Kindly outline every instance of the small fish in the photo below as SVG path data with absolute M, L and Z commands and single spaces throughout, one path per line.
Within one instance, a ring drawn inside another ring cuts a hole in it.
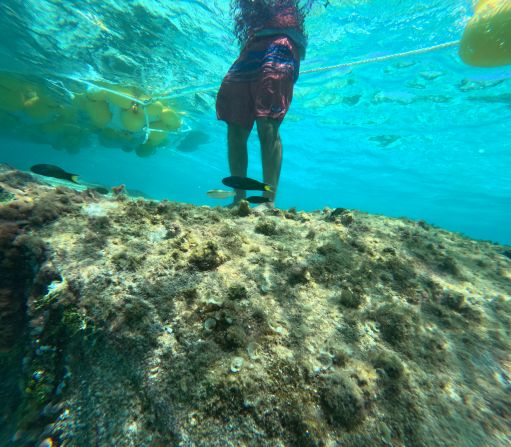
M 217 189 L 213 189 L 215 190 L 211 190 L 207 191 L 207 193 L 208 197 L 218 199 L 222 199 L 232 197 L 236 195 L 237 194 L 233 191 L 228 191 Z
M 270 199 L 266 197 L 258 196 L 250 196 L 245 199 L 250 203 L 255 204 L 259 204 L 266 203 L 270 202 Z
M 78 184 L 78 175 L 67 172 L 61 168 L 55 165 L 47 164 L 38 164 L 31 167 L 30 170 L 35 173 L 41 175 L 70 181 L 74 183 Z
M 222 179 L 222 183 L 227 186 L 237 189 L 246 190 L 272 191 L 272 187 L 269 185 L 250 178 L 245 177 L 233 176 Z

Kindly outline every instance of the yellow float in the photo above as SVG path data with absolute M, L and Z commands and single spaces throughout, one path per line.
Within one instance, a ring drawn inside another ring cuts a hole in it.
M 134 89 L 126 87 L 112 87 L 110 88 L 118 93 L 108 92 L 108 101 L 118 107 L 122 109 L 129 109 L 135 104 L 132 98 L 136 99 L 136 95 Z
M 144 144 L 145 145 L 141 145 L 135 149 L 135 152 L 139 157 L 144 158 L 148 157 L 155 154 L 156 153 L 156 149 L 155 147 Z
M 164 110 L 164 105 L 159 101 L 157 101 L 153 103 L 147 106 L 146 105 L 146 110 L 150 119 L 159 119 L 161 115 Z
M 23 97 L 20 91 L 14 91 L 0 85 L 0 110 L 13 113 L 21 111 L 24 105 Z
M 89 99 L 93 101 L 106 101 L 109 99 L 108 92 L 98 87 L 89 87 L 87 90 L 86 94 Z
M 60 119 L 57 119 L 57 120 L 50 122 L 42 124 L 39 127 L 40 132 L 46 135 L 51 135 L 49 136 L 58 135 L 64 133 L 65 133 L 66 127 L 70 125 L 66 123 L 66 122 Z
M 6 73 L 0 73 L 0 86 L 12 91 L 16 91 L 20 92 L 23 88 L 24 84 L 20 79 L 16 77 Z
M 146 142 L 136 148 L 136 154 L 141 157 L 147 157 L 154 154 L 156 152 L 156 148 L 163 145 L 167 142 L 169 129 L 168 125 L 161 121 L 158 121 L 150 123 L 150 133 Z
M 42 144 L 50 144 L 56 149 L 76 152 L 90 140 L 91 134 L 96 136 L 101 146 L 121 148 L 126 151 L 136 150 L 137 155 L 144 157 L 154 154 L 157 147 L 167 144 L 169 132 L 176 132 L 182 125 L 181 114 L 170 107 L 166 99 L 154 100 L 137 87 L 115 85 L 102 82 L 91 83 L 85 82 L 87 88 L 80 88 L 82 84 L 71 84 L 69 95 L 62 95 L 62 90 L 44 81 L 36 81 L 5 73 L 0 73 L 0 128 L 4 132 Z M 144 138 L 146 125 L 150 128 L 145 144 L 139 144 Z
M 145 116 L 143 109 L 136 105 L 132 105 L 129 110 L 122 110 L 120 116 L 121 122 L 124 128 L 129 131 L 134 132 L 140 131 L 144 128 L 146 123 Z
M 155 147 L 162 144 L 166 142 L 168 137 L 169 127 L 167 124 L 162 121 L 151 122 L 150 128 L 155 130 L 151 131 L 146 144 L 151 145 L 149 146 Z
M 511 0 L 480 0 L 475 9 L 475 13 L 466 26 L 460 45 L 459 54 L 463 61 L 470 65 L 481 67 L 493 67 L 511 64 Z
M 169 131 L 174 131 L 178 130 L 181 126 L 182 122 L 181 117 L 178 113 L 173 110 L 169 108 L 165 108 L 161 113 L 160 118 L 162 122 L 166 125 Z
M 99 141 L 102 146 L 110 148 L 119 148 L 123 149 L 132 145 L 134 139 L 132 133 L 128 131 L 124 130 L 120 130 L 109 128 L 104 128 L 99 133 Z
M 107 102 L 103 101 L 92 101 L 87 98 L 83 102 L 83 107 L 91 121 L 93 125 L 101 129 L 105 127 L 109 124 L 112 119 L 112 114 L 110 110 Z
M 57 115 L 58 109 L 56 104 L 49 101 L 39 96 L 34 96 L 24 102 L 23 112 L 32 119 L 37 122 L 46 121 L 53 119 Z

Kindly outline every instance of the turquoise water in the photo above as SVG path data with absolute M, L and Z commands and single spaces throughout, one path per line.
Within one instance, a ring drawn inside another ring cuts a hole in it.
M 422 219 L 434 224 L 476 238 L 511 244 L 511 141 L 508 134 L 511 115 L 511 67 L 476 69 L 462 64 L 455 46 L 422 54 L 317 73 L 303 74 L 297 83 L 292 107 L 283 125 L 284 160 L 277 206 L 311 210 L 332 207 L 354 208 L 373 213 Z M 95 140 L 75 155 L 2 132 L 0 136 L 0 160 L 25 170 L 35 163 L 53 163 L 78 174 L 85 180 L 111 186 L 123 183 L 152 197 L 209 205 L 224 204 L 206 197 L 206 190 L 222 187 L 220 179 L 227 175 L 225 124 L 215 120 L 215 89 L 239 51 L 231 31 L 228 1 L 172 1 L 140 0 L 95 1 L 3 0 L 0 6 L 0 71 L 18 73 L 61 82 L 66 89 L 77 85 L 70 78 L 138 85 L 148 92 L 174 91 L 173 103 L 185 113 L 183 129 L 170 136 L 168 145 L 147 158 L 99 145 Z M 302 71 L 418 49 L 459 40 L 472 11 L 471 0 L 395 0 L 349 1 L 331 0 L 326 8 L 319 1 L 306 21 L 310 44 Z M 249 176 L 261 178 L 258 142 L 254 133 L 251 138 Z M 186 144 L 189 130 L 206 132 L 209 139 L 203 144 Z

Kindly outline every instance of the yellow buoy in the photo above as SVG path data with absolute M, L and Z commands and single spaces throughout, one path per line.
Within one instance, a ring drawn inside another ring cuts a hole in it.
M 79 110 L 85 110 L 85 106 L 87 101 L 87 98 L 86 94 L 78 93 L 76 94 L 75 94 L 71 101 L 71 106 L 76 109 Z
M 168 130 L 174 131 L 180 128 L 181 124 L 182 124 L 180 115 L 172 109 L 168 108 L 164 108 L 160 116 L 161 121 L 168 127 Z
M 154 154 L 158 146 L 161 146 L 167 142 L 169 128 L 166 124 L 161 121 L 158 121 L 150 123 L 150 128 L 152 129 L 146 142 L 136 148 L 136 153 L 141 157 L 147 157 Z M 158 130 L 162 130 L 161 132 Z
M 130 109 L 126 110 L 122 110 L 120 114 L 120 119 L 123 126 L 126 130 L 133 132 L 137 132 L 142 130 L 146 124 L 145 117 L 143 109 L 133 105 Z
M 69 125 L 65 123 L 66 122 L 60 119 L 57 119 L 57 120 L 42 124 L 39 127 L 40 132 L 44 134 L 60 134 L 65 132 L 65 128 Z
M 132 98 L 136 98 L 134 93 L 132 89 L 124 87 L 112 87 L 111 89 L 119 93 L 107 92 L 108 101 L 122 109 L 129 109 L 135 104 Z
M 15 91 L 21 91 L 23 84 L 23 82 L 19 79 L 6 73 L 0 73 L 0 86 L 1 86 L 10 90 Z
M 99 140 L 102 146 L 110 148 L 122 148 L 124 147 L 133 141 L 133 134 L 127 131 L 119 130 L 110 128 L 106 128 L 101 130 L 99 134 Z
M 163 104 L 161 102 L 157 101 L 145 107 L 148 114 L 151 119 L 160 119 L 161 113 L 163 112 L 164 108 Z
M 74 104 L 72 105 L 59 105 L 57 109 L 57 119 L 62 121 L 63 122 L 76 122 L 78 118 L 77 115 L 78 110 L 77 109 Z
M 168 132 L 171 130 L 167 124 L 162 121 L 156 121 L 150 123 L 150 128 L 155 130 L 150 132 L 150 134 L 146 143 L 153 147 L 161 145 L 167 142 L 168 136 Z
M 466 27 L 460 45 L 459 54 L 463 61 L 470 65 L 481 67 L 490 67 L 501 66 L 511 64 L 511 0 L 480 0 L 476 7 L 474 16 L 471 18 Z
M 55 117 L 57 113 L 57 109 L 55 108 L 53 104 L 49 103 L 40 97 L 39 96 L 35 96 L 25 101 L 23 110 L 25 114 L 34 120 L 39 121 L 44 121 L 49 120 Z
M 112 119 L 112 114 L 107 103 L 104 101 L 92 101 L 86 98 L 83 102 L 83 108 L 87 113 L 93 125 L 99 128 L 104 128 L 109 124 Z M 80 102 L 83 100 L 79 100 Z
M 56 120 L 46 123 L 40 125 L 35 128 L 42 134 L 51 136 L 74 135 L 85 135 L 86 131 L 77 125 L 67 122 L 61 119 L 57 118 Z
M 109 99 L 108 94 L 108 92 L 103 89 L 99 87 L 89 87 L 87 90 L 87 96 L 90 100 L 95 101 L 106 101 Z
M 0 85 L 0 110 L 13 113 L 22 110 L 23 106 L 23 97 L 19 91 L 13 91 L 6 88 Z
M 148 157 L 155 154 L 156 152 L 156 148 L 152 146 L 151 146 L 146 143 L 146 144 L 141 145 L 136 148 L 135 151 L 138 156 L 143 158 Z

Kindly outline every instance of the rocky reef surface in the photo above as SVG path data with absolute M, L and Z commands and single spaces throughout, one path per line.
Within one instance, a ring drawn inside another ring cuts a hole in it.
M 419 221 L 394 219 L 338 208 L 309 213 L 278 210 L 256 213 L 244 203 L 234 209 L 201 207 L 163 201 L 133 200 L 123 194 L 103 197 L 94 191 L 55 187 L 2 164 L 0 178 L 0 446 L 182 446 L 368 447 L 509 446 L 511 411 L 511 248 L 468 239 Z

